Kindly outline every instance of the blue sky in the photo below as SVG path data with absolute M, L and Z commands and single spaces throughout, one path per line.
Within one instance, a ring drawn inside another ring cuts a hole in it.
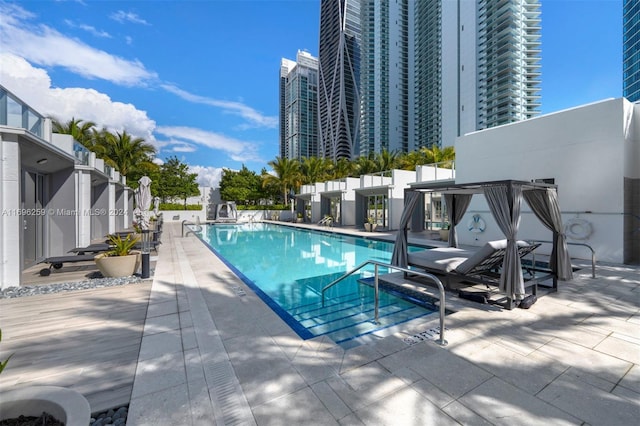
M 239 169 L 243 164 L 258 172 L 278 154 L 278 77 L 281 57 L 295 59 L 297 50 L 302 49 L 318 56 L 319 0 L 79 1 L 0 1 L 0 83 L 39 111 L 66 121 L 72 117 L 93 121 L 116 132 L 124 129 L 153 143 L 160 159 L 175 155 L 197 172 L 202 185 L 216 185 L 222 167 Z M 603 99 L 622 96 L 622 0 L 542 0 L 542 113 L 548 113 Z

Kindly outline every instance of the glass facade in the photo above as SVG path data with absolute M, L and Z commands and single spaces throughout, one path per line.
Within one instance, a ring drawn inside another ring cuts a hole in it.
M 280 157 L 300 160 L 304 157 L 318 156 L 318 115 L 317 111 L 318 101 L 318 59 L 305 52 L 299 51 L 297 57 L 297 63 L 283 58 L 281 67 L 280 104 Z
M 409 66 L 410 62 L 409 49 L 410 40 L 409 23 L 411 16 L 408 0 L 400 0 L 393 2 L 382 2 L 375 0 L 363 0 L 361 4 L 362 39 L 361 50 L 362 56 L 360 90 L 360 148 L 358 154 L 363 157 L 372 152 L 378 152 L 382 150 L 407 152 L 411 143 L 409 124 L 410 104 L 410 98 L 412 94 L 409 90 Z
M 623 8 L 623 95 L 630 101 L 635 102 L 640 100 L 640 3 L 636 0 L 625 0 Z
M 360 71 L 361 59 L 360 0 L 322 0 L 320 14 L 319 67 L 319 124 L 321 155 L 336 160 L 342 158 L 351 159 L 359 145 L 360 113 Z
M 442 5 L 440 1 L 434 2 L 416 2 L 415 51 L 415 77 L 414 90 L 416 95 L 415 122 L 415 138 L 417 147 L 428 147 L 440 145 L 442 140 L 442 60 Z
M 539 113 L 540 101 L 539 93 L 540 89 L 540 7 L 539 0 L 493 1 L 480 2 L 478 29 L 478 130 L 531 118 Z

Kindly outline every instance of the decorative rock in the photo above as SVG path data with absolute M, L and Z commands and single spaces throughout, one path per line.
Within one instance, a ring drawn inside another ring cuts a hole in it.
M 91 420 L 89 426 L 125 426 L 128 412 L 128 406 L 122 406 L 122 407 L 110 409 L 104 412 L 100 413 L 96 413 Z
M 96 278 L 85 281 L 32 286 L 10 287 L 0 291 L 0 299 L 4 299 L 22 297 L 35 295 L 59 293 L 61 292 L 82 290 L 107 287 L 118 286 L 143 282 L 141 278 L 136 276 L 113 278 Z

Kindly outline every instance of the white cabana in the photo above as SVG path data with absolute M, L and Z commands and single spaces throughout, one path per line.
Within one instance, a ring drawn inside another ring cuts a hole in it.
M 549 229 L 553 232 L 553 244 L 550 265 L 554 279 L 554 289 L 557 288 L 557 279 L 569 281 L 572 277 L 572 270 L 564 233 L 557 195 L 557 187 L 550 184 L 510 180 L 462 184 L 454 184 L 447 182 L 417 183 L 405 191 L 406 196 L 413 192 L 438 192 L 443 194 L 449 211 L 451 230 L 449 237 L 449 246 L 453 247 L 457 246 L 457 237 L 454 229 L 464 215 L 473 194 L 484 194 L 490 210 L 498 226 L 507 239 L 507 245 L 500 279 L 499 288 L 512 300 L 520 300 L 525 294 L 524 281 L 517 246 L 517 235 L 520 222 L 520 209 L 523 198 L 527 201 L 536 217 Z M 407 267 L 407 220 L 398 232 L 391 263 L 401 267 Z M 417 203 L 407 203 L 402 217 L 410 218 Z M 398 251 L 405 251 L 404 255 Z

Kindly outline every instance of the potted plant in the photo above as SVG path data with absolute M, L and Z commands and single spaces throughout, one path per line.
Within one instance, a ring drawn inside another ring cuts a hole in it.
M 444 222 L 441 229 L 439 231 L 440 239 L 444 241 L 448 241 L 449 237 L 450 224 L 448 222 Z
M 20 421 L 22 416 L 40 421 L 56 420 L 70 426 L 84 426 L 90 423 L 90 405 L 84 396 L 76 391 L 56 386 L 29 386 L 3 392 L 3 396 L 0 400 L 0 421 L 7 424 L 24 424 Z M 12 355 L 5 360 L 0 362 L 0 374 L 4 369 Z
M 367 232 L 373 232 L 377 228 L 377 224 L 372 216 L 371 216 L 367 218 L 366 217 L 364 227 Z
M 304 221 L 303 216 L 303 214 L 299 212 L 297 214 L 297 221 L 298 223 L 302 223 Z
M 134 274 L 140 261 L 140 254 L 132 250 L 138 240 L 136 236 L 130 234 L 123 238 L 118 235 L 109 235 L 109 243 L 112 247 L 110 250 L 95 257 L 95 261 L 98 268 L 104 277 L 117 277 L 130 276 Z

